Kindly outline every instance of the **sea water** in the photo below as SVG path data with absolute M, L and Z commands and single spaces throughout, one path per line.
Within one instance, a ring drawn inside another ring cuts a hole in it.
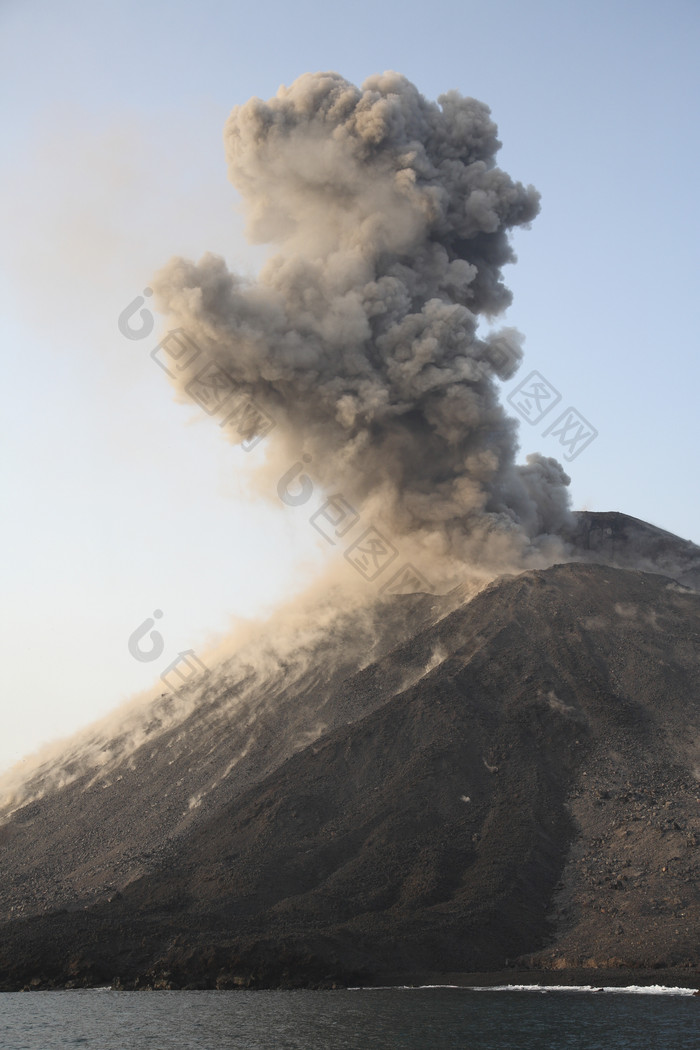
M 337 1050 L 405 1049 L 413 1050 L 615 1050 L 700 1050 L 700 1000 L 688 989 L 494 989 L 436 988 L 327 991 L 118 992 L 107 989 L 0 994 L 0 1050 L 59 1050 L 81 1047 L 97 1050 Z

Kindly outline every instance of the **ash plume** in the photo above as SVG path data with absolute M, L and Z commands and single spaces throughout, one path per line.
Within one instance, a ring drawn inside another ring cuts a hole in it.
M 502 278 L 502 266 L 515 260 L 508 231 L 529 224 L 539 211 L 538 191 L 514 181 L 494 163 L 500 143 L 487 105 L 452 90 L 431 103 L 404 76 L 391 72 L 370 77 L 360 90 L 336 73 L 305 74 L 266 102 L 255 97 L 232 111 L 223 132 L 230 180 L 243 197 L 249 239 L 278 248 L 254 281 L 232 274 L 221 257 L 208 253 L 197 263 L 174 257 L 153 280 L 157 307 L 225 371 L 238 392 L 252 399 L 278 423 L 268 440 L 266 464 L 261 471 L 265 489 L 274 494 L 274 481 L 302 454 L 327 493 L 340 493 L 436 564 L 533 564 L 558 545 L 554 537 L 569 518 L 568 478 L 556 460 L 532 454 L 525 465 L 516 465 L 517 426 L 499 404 L 497 381 L 512 378 L 521 360 L 521 336 L 511 327 L 481 335 L 478 324 L 499 315 L 512 300 Z

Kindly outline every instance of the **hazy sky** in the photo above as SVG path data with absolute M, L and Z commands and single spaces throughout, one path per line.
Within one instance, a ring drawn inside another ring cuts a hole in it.
M 695 0 L 652 2 L 472 2 L 319 4 L 160 3 L 6 0 L 0 7 L 3 132 L 2 338 L 5 382 L 2 433 L 4 584 L 0 769 L 55 735 L 70 732 L 154 681 L 183 648 L 201 651 L 237 617 L 257 616 L 310 581 L 332 554 L 307 521 L 316 503 L 297 509 L 252 498 L 245 482 L 250 461 L 265 451 L 232 449 L 193 409 L 175 403 L 166 379 L 148 355 L 159 339 L 126 340 L 116 320 L 169 256 L 220 252 L 232 268 L 254 273 L 266 252 L 246 245 L 235 193 L 226 180 L 221 131 L 230 109 L 255 94 L 267 98 L 305 71 L 336 70 L 357 84 L 376 71 L 399 69 L 430 99 L 451 88 L 490 104 L 503 144 L 499 162 L 513 177 L 540 189 L 543 209 L 530 230 L 517 233 L 518 264 L 505 272 L 516 299 L 505 320 L 526 334 L 524 367 L 502 390 L 505 398 L 530 371 L 537 370 L 599 431 L 596 439 L 568 466 L 575 508 L 626 511 L 700 543 L 698 475 L 700 369 L 695 321 L 700 237 L 697 202 L 700 8 Z M 165 647 L 161 660 L 140 663 L 128 653 L 128 636 L 158 608 Z M 558 439 L 523 421 L 521 451 L 561 455 Z

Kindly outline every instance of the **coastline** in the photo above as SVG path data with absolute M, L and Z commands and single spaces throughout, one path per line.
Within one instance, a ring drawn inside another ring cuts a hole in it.
M 115 977 L 110 981 L 92 976 L 76 976 L 70 979 L 33 977 L 28 982 L 7 977 L 0 982 L 0 992 L 10 993 L 108 988 L 115 991 L 293 991 L 339 991 L 415 990 L 431 988 L 525 990 L 529 987 L 544 990 L 548 987 L 565 990 L 593 991 L 611 989 L 640 988 L 700 990 L 700 972 L 689 968 L 607 969 L 589 967 L 564 970 L 509 969 L 497 971 L 457 973 L 395 973 L 341 978 L 329 975 L 322 980 L 270 980 L 263 977 L 236 977 L 229 975 L 188 975 L 191 979 L 173 981 L 170 975 L 149 974 L 125 980 Z
M 486 972 L 412 975 L 410 980 L 394 974 L 383 987 L 439 987 L 472 988 L 539 986 L 586 988 L 662 987 L 700 990 L 700 972 L 688 968 L 610 969 L 589 967 L 558 970 L 514 969 Z M 378 987 L 374 984 L 362 986 L 366 988 Z

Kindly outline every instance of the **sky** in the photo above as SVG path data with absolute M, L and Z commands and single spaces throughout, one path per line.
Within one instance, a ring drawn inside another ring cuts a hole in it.
M 503 398 L 517 419 L 518 384 L 536 370 L 598 434 L 567 466 L 574 509 L 621 510 L 700 543 L 698 480 L 700 358 L 694 313 L 700 246 L 697 200 L 700 5 L 694 0 L 574 3 L 512 0 L 334 5 L 318 3 L 116 2 L 1 0 L 0 67 L 3 130 L 0 330 L 4 373 L 1 465 L 3 582 L 0 771 L 54 737 L 68 735 L 154 683 L 182 651 L 203 652 L 240 620 L 263 616 L 282 600 L 302 591 L 335 555 L 308 524 L 314 502 L 297 509 L 253 494 L 248 477 L 265 446 L 246 451 L 231 446 L 188 405 L 178 404 L 151 354 L 162 332 L 128 340 L 119 329 L 118 319 L 172 254 L 198 259 L 207 250 L 223 254 L 230 268 L 252 276 L 266 257 L 266 248 L 247 244 L 239 198 L 227 181 L 221 131 L 231 108 L 253 96 L 268 97 L 306 71 L 335 70 L 358 85 L 376 71 L 399 70 L 431 100 L 451 88 L 489 104 L 503 144 L 498 163 L 516 179 L 535 185 L 542 195 L 542 213 L 513 239 L 519 260 L 504 273 L 515 300 L 503 319 L 525 334 L 525 360 L 515 379 L 503 384 Z M 521 452 L 563 453 L 557 436 L 544 433 L 554 414 L 537 423 L 521 420 Z M 128 640 L 150 617 L 164 640 L 159 659 L 135 660 Z

